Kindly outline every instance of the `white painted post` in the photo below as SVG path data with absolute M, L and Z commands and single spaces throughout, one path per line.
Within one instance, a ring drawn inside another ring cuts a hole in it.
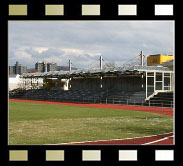
M 172 73 L 170 73 L 170 90 L 172 90 Z
M 164 72 L 162 72 L 162 88 L 164 92 Z
M 154 72 L 154 93 L 156 89 L 156 72 Z
M 147 70 L 146 72 L 146 99 L 147 97 Z
M 71 60 L 69 60 L 69 71 L 71 71 L 72 70 L 71 65 L 71 63 L 72 65 Z
M 102 63 L 103 59 L 101 55 L 100 57 L 100 68 L 102 71 Z
M 143 64 L 144 62 L 144 57 L 143 52 L 142 50 L 140 54 L 141 60 L 141 66 L 145 65 Z
M 100 86 L 101 90 L 103 85 L 102 84 L 102 79 L 103 79 L 101 75 L 100 80 Z

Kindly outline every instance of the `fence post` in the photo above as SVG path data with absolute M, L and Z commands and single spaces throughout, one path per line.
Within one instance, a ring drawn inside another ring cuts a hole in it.
M 150 99 L 149 101 L 149 108 L 150 106 Z
M 127 106 L 128 104 L 128 98 L 127 100 Z
M 106 105 L 107 103 L 107 97 L 106 99 Z

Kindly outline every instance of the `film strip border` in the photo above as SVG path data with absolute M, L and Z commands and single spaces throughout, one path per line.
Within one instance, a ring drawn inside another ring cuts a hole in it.
M 129 18 L 127 19 L 134 18 L 136 19 L 141 18 L 145 18 L 149 17 L 158 19 L 160 16 L 173 18 L 175 15 L 175 5 L 173 2 L 165 3 L 157 3 L 159 2 L 153 3 L 148 1 L 148 3 L 140 3 L 137 1 L 130 1 L 129 3 L 125 1 L 118 2 L 115 1 L 111 3 L 105 3 L 102 1 L 97 2 L 97 1 L 92 2 L 92 4 L 90 0 L 87 4 L 87 1 L 81 1 L 73 3 L 73 1 L 68 1 L 68 2 L 59 0 L 61 1 L 38 1 L 39 3 L 32 3 L 32 1 L 10 1 L 8 4 L 8 17 L 13 18 L 16 16 L 20 16 L 24 18 L 28 17 L 45 18 L 53 18 L 57 17 L 58 18 L 71 17 L 77 18 L 78 17 L 83 18 L 87 18 L 86 17 L 90 19 L 95 18 L 103 18 L 108 17 L 108 19 L 112 18 Z
M 162 162 L 162 161 L 166 162 L 166 161 L 170 162 L 174 161 L 174 150 L 161 149 L 157 150 L 148 151 L 147 154 L 150 156 L 146 157 L 144 154 L 144 150 L 135 150 L 131 149 L 125 150 L 117 150 L 115 149 L 111 150 L 111 148 L 107 149 L 102 149 L 101 151 L 98 147 L 97 149 L 91 149 L 93 150 L 87 149 L 76 149 L 71 152 L 69 149 L 62 150 L 51 150 L 53 149 L 45 150 L 40 150 L 40 148 L 36 154 L 42 164 L 44 163 L 49 165 L 49 163 L 58 163 L 79 162 L 90 162 L 94 161 L 101 162 L 109 162 L 109 160 L 114 163 L 131 162 L 141 162 L 145 160 L 153 162 Z M 14 165 L 16 163 L 24 163 L 24 165 L 31 163 L 32 160 L 36 161 L 35 158 L 35 151 L 31 150 L 9 150 L 9 163 Z
M 29 1 L 8 1 L 8 12 L 7 14 L 11 20 L 15 18 L 25 19 L 30 16 L 31 17 L 41 19 L 59 18 L 60 19 L 64 18 L 68 19 L 73 18 L 85 18 L 89 19 L 98 18 L 105 18 L 112 19 L 117 18 L 121 19 L 125 18 L 130 19 L 152 18 L 159 19 L 169 18 L 173 19 L 175 15 L 175 7 L 173 1 L 169 1 L 168 3 L 152 3 L 146 2 L 145 4 L 134 1 L 126 2 L 118 2 L 114 0 L 114 4 L 108 4 L 102 3 L 95 1 L 91 3 L 91 1 L 86 2 L 84 1 L 77 3 L 62 1 L 63 0 L 57 1 L 45 1 L 45 3 L 36 1 L 33 3 L 31 2 L 35 0 Z M 147 163 L 151 162 L 155 164 L 164 161 L 172 162 L 176 160 L 176 150 L 173 150 L 173 147 L 147 147 L 141 148 L 127 147 L 125 151 L 125 147 L 119 148 L 121 147 L 93 147 L 89 148 L 83 147 L 75 147 L 61 148 L 57 147 L 52 149 L 46 146 L 41 148 L 35 146 L 31 147 L 27 146 L 27 148 L 23 148 L 15 147 L 11 149 L 11 147 L 7 148 L 7 165 L 34 165 L 31 163 L 36 163 L 36 165 L 60 165 L 60 163 L 75 163 L 77 164 L 82 162 L 86 164 L 86 162 L 95 162 L 104 163 L 112 163 L 118 165 L 124 162 L 130 162 Z
M 9 4 L 9 16 L 25 16 L 29 15 L 28 10 L 28 5 L 26 4 Z M 101 6 L 102 5 L 96 4 L 85 4 L 81 6 L 81 15 L 84 16 L 100 16 L 101 12 L 100 10 Z M 58 4 L 56 5 L 52 4 L 48 4 L 44 6 L 45 10 L 45 16 L 63 16 L 64 14 L 64 4 Z M 137 5 L 135 4 L 121 4 L 119 5 L 118 6 L 118 16 L 136 16 L 137 14 Z M 173 16 L 173 4 L 169 5 L 165 4 L 166 5 L 159 4 L 161 5 L 154 5 L 154 15 L 157 16 L 164 16 L 168 15 L 169 16 Z

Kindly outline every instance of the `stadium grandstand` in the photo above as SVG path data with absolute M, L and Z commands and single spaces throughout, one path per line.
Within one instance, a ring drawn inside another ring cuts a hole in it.
M 69 71 L 53 71 L 41 73 L 26 73 L 19 75 L 23 83 L 23 88 L 12 91 L 10 91 L 9 97 L 14 98 L 34 100 L 59 101 L 66 102 L 98 103 L 107 104 L 137 105 L 151 106 L 166 107 L 173 107 L 174 105 L 173 95 L 174 85 L 174 72 L 167 67 L 161 66 L 150 66 L 144 65 L 144 56 L 142 51 L 140 55 L 141 60 L 139 65 L 124 65 L 120 67 L 114 67 L 102 68 L 102 55 L 100 58 L 100 68 L 96 69 L 85 69 L 71 70 L 71 61 L 69 61 Z M 37 81 L 39 79 L 43 79 L 43 83 L 41 87 Z

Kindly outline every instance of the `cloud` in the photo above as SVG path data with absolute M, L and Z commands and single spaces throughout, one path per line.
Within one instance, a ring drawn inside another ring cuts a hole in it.
M 59 56 L 65 53 L 64 52 L 64 51 L 52 48 L 45 48 L 41 50 L 39 49 L 41 48 L 34 48 L 30 47 L 32 48 L 28 48 L 24 50 L 26 53 L 30 54 L 35 58 L 44 58 L 42 59 L 52 56 Z
M 61 50 L 65 52 L 67 54 L 77 54 L 75 55 L 80 54 L 81 54 L 85 51 L 83 50 L 78 49 L 66 48 L 62 48 L 58 49 Z
M 142 49 L 146 55 L 159 53 L 166 54 L 174 54 L 174 21 L 50 21 L 11 21 L 9 24 L 9 63 L 14 64 L 17 59 L 21 63 L 31 67 L 38 61 L 42 61 L 44 60 L 52 62 L 57 62 L 58 65 L 68 65 L 68 61 L 70 58 L 76 67 L 85 68 L 98 63 L 99 56 L 102 55 L 106 62 L 115 62 L 120 65 L 132 58 L 138 55 Z
M 34 66 L 36 62 L 40 61 L 55 62 L 58 64 L 56 65 L 68 65 L 68 61 L 71 60 L 72 60 L 73 65 L 75 65 L 75 67 L 81 68 L 84 66 L 88 66 L 88 65 L 93 63 L 93 61 L 97 61 L 99 57 L 102 54 L 98 53 L 90 52 L 87 53 L 83 50 L 67 48 L 55 48 L 37 47 L 20 47 L 19 49 L 15 49 L 13 52 L 12 50 L 13 56 L 10 56 L 9 61 L 18 61 L 23 64 L 29 66 L 31 61 L 32 65 L 33 66 Z M 10 64 L 11 65 L 15 64 L 14 63 L 14 62 Z M 79 62 L 78 60 L 79 58 Z
M 25 49 L 28 49 L 25 47 L 19 47 L 18 49 L 10 51 L 9 56 L 9 64 L 11 65 L 15 64 L 15 61 L 19 61 L 24 62 L 22 63 L 28 62 L 32 61 L 32 55 L 26 52 L 25 53 Z M 27 64 L 29 63 L 25 63 Z
M 40 54 L 44 52 L 45 51 L 49 50 L 48 49 L 47 47 L 35 47 L 34 50 L 40 53 Z

